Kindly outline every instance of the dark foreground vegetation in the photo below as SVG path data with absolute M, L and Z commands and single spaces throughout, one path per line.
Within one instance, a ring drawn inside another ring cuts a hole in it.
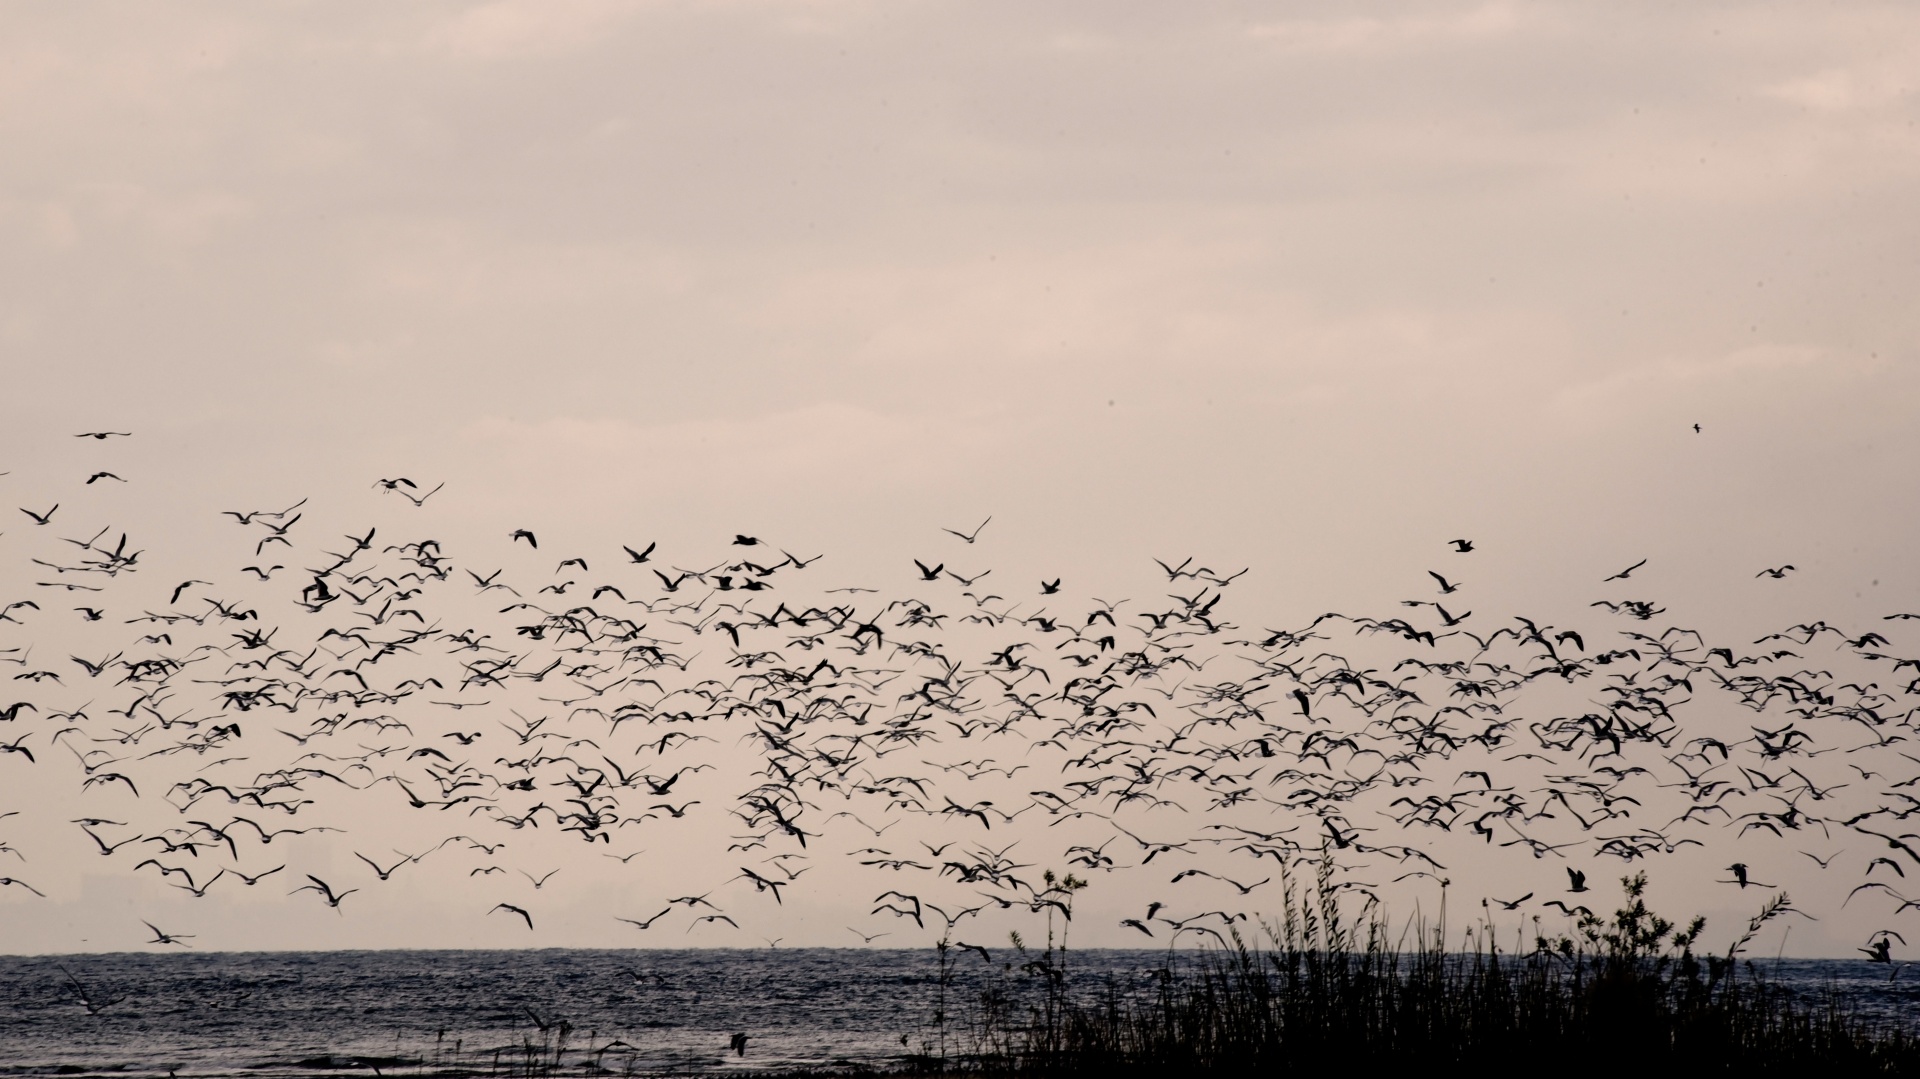
M 1284 915 L 1252 945 L 1236 932 L 1177 972 L 1170 964 L 1147 991 L 1111 989 L 1101 1000 L 1074 999 L 1061 990 L 1066 952 L 1053 947 L 1004 968 L 1007 981 L 1038 976 L 1052 988 L 1038 1001 L 1018 1004 L 1012 983 L 990 989 L 958 1018 L 953 1051 L 917 1060 L 927 1072 L 999 1075 L 1295 1075 L 1359 1068 L 1361 1074 L 1531 1071 L 1557 1076 L 1713 1074 L 1920 1075 L 1920 1047 L 1907 1024 L 1867 1017 L 1830 993 L 1813 1001 L 1773 984 L 1740 953 L 1766 922 L 1795 913 L 1784 894 L 1766 904 L 1725 954 L 1696 954 L 1703 919 L 1681 929 L 1647 908 L 1644 874 L 1624 879 L 1625 902 L 1610 918 L 1577 912 L 1570 933 L 1519 935 L 1523 948 L 1501 950 L 1491 919 L 1480 924 L 1467 951 L 1449 951 L 1437 929 L 1397 943 L 1376 911 L 1345 919 L 1325 878 L 1305 897 L 1288 891 Z

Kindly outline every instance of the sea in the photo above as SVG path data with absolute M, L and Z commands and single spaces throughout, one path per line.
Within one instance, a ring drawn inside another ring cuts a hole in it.
M 991 965 L 968 953 L 949 953 L 946 970 L 933 950 L 767 949 L 748 950 L 351 951 L 246 953 L 174 952 L 0 958 L 0 1076 L 224 1077 L 365 1074 L 408 1076 L 462 1070 L 490 1074 L 694 1075 L 736 1071 L 887 1070 L 920 1056 L 963 1053 L 967 1009 L 989 985 L 1038 994 L 1041 982 L 996 956 Z M 1920 1017 L 1920 981 L 1859 960 L 1767 960 L 1759 965 L 1772 980 L 1817 999 L 1833 992 L 1866 1015 L 1909 1022 Z M 1066 970 L 1069 993 L 1145 990 L 1163 967 L 1194 961 L 1168 951 L 1086 950 L 1074 953 Z

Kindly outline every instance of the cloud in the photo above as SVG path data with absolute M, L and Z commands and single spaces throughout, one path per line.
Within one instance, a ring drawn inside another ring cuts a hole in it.
M 650 6 L 635 0 L 496 0 L 464 10 L 427 30 L 426 39 L 431 48 L 467 59 L 488 60 L 552 57 L 585 50 L 605 40 L 615 30 Z
M 1768 96 L 1822 112 L 1848 112 L 1876 108 L 1899 101 L 1912 93 L 1912 66 L 1902 65 L 1901 70 L 1886 70 L 1835 68 L 1773 84 L 1764 89 Z
M 885 414 L 840 402 L 830 401 L 773 412 L 641 424 L 623 419 L 572 415 L 529 421 L 497 415 L 478 417 L 467 424 L 460 440 L 486 456 L 534 473 L 552 473 L 557 483 L 596 487 L 605 481 L 604 465 L 617 465 L 643 472 L 665 488 L 700 489 L 748 480 L 755 489 L 827 481 L 836 486 L 867 483 L 896 484 L 903 480 L 932 482 L 973 466 L 995 446 L 992 432 L 982 425 L 959 418 Z
M 1648 402 L 1678 400 L 1692 405 L 1712 401 L 1725 405 L 1757 405 L 1763 400 L 1779 400 L 1783 383 L 1800 383 L 1816 378 L 1824 385 L 1855 383 L 1880 371 L 1884 365 L 1870 357 L 1847 357 L 1815 343 L 1769 342 L 1708 354 L 1681 355 L 1622 367 L 1601 378 L 1567 386 L 1555 395 L 1550 408 L 1568 422 L 1603 426 L 1624 407 L 1641 408 Z
M 1523 24 L 1517 9 L 1511 4 L 1485 4 L 1457 13 L 1380 17 L 1358 16 L 1324 19 L 1292 19 L 1258 24 L 1247 29 L 1248 36 L 1286 52 L 1356 56 L 1376 56 L 1444 48 L 1487 42 L 1513 35 Z

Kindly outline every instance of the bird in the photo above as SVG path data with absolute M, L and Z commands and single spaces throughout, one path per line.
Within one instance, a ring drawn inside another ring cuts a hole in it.
M 184 947 L 191 947 L 186 942 L 192 939 L 194 935 L 170 934 L 160 929 L 149 922 L 143 922 L 154 934 L 154 938 L 147 943 L 162 944 L 177 944 Z
M 259 880 L 286 869 L 284 864 L 260 873 L 249 876 L 234 869 L 233 875 L 239 878 L 245 885 L 250 886 L 256 885 Z
M 1427 571 L 1429 576 L 1433 577 L 1438 584 L 1442 594 L 1452 594 L 1460 589 L 1460 584 L 1451 582 L 1439 573 L 1432 571 Z
M 1764 568 L 1754 577 L 1769 577 L 1773 579 L 1782 579 L 1789 572 L 1797 568 L 1791 564 L 1785 564 L 1774 568 Z
M 749 1036 L 747 1033 L 741 1032 L 732 1034 L 729 1044 L 739 1057 L 744 1057 Z
M 1889 930 L 1880 930 L 1869 938 L 1869 946 L 1857 950 L 1867 955 L 1869 963 L 1889 964 L 1893 962 L 1890 951 L 1890 941 L 1898 938 L 1904 947 L 1906 943 L 1899 933 Z
M 643 930 L 651 928 L 652 924 L 667 914 L 672 910 L 671 905 L 645 920 L 636 920 L 616 916 L 615 920 L 625 922 Z
M 739 879 L 745 879 L 753 883 L 757 891 L 770 891 L 778 904 L 782 902 L 779 888 L 790 885 L 791 881 L 775 881 L 760 875 L 748 868 L 742 866 Z
M 941 530 L 960 538 L 968 544 L 973 544 L 981 532 L 992 519 L 990 515 L 970 532 L 963 532 L 945 527 Z
M 110 437 L 131 437 L 131 432 L 105 431 L 94 431 L 92 432 L 84 432 L 73 436 L 79 438 L 93 438 L 97 440 L 104 440 Z
M 211 582 L 196 579 L 182 582 L 173 589 L 169 602 L 171 604 L 177 604 L 181 596 L 187 588 L 196 585 L 211 585 Z
M 43 514 L 21 507 L 19 511 L 33 519 L 36 525 L 45 526 L 61 506 L 57 503 Z
M 498 904 L 487 913 L 489 914 L 504 910 L 522 917 L 530 931 L 534 928 L 533 921 L 529 912 L 521 907 L 502 902 Z
M 432 489 L 416 495 L 410 491 L 393 488 L 389 488 L 404 497 L 416 507 L 424 506 L 425 502 L 445 487 L 445 482 L 438 484 Z
M 657 541 L 651 543 L 642 551 L 636 551 L 632 547 L 623 545 L 622 549 L 628 554 L 632 563 L 638 564 L 647 562 L 657 546 Z
M 1586 874 L 1582 871 L 1567 867 L 1566 871 L 1569 878 L 1569 891 L 1575 893 L 1581 893 L 1589 890 L 1586 884 Z
M 1646 564 L 1648 560 L 1644 558 L 1621 571 L 1603 579 L 1603 583 L 1609 582 L 1615 580 L 1623 580 L 1628 579 L 1633 572 Z
M 383 869 L 380 865 L 364 855 L 356 851 L 355 856 L 367 864 L 375 871 L 379 880 L 384 881 L 388 880 L 391 874 L 401 867 L 415 860 L 412 856 L 403 856 L 401 860 L 390 867 Z
M 313 891 L 320 895 L 331 908 L 339 911 L 341 901 L 347 896 L 360 890 L 356 888 L 337 893 L 324 881 L 308 873 L 307 878 L 311 884 L 294 889 L 289 895 L 296 894 L 302 891 Z
M 509 536 L 510 542 L 523 539 L 533 548 L 537 549 L 538 545 L 537 538 L 533 532 L 523 528 L 514 530 Z
M 41 892 L 30 884 L 24 881 L 8 877 L 0 877 L 0 887 L 17 886 L 25 888 L 37 896 L 45 899 L 45 894 Z
M 121 482 L 126 482 L 123 478 L 109 471 L 99 471 L 92 474 L 85 482 L 87 485 L 91 485 L 97 481 L 103 479 L 110 479 Z
M 1456 553 L 1469 553 L 1476 549 L 1474 541 L 1464 539 L 1455 539 L 1447 542 L 1454 546 Z

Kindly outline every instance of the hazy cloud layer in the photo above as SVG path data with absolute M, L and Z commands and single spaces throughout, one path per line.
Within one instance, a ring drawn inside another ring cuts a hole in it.
M 1005 574 L 1066 574 L 1084 594 L 1153 594 L 1152 555 L 1253 565 L 1238 601 L 1282 619 L 1409 596 L 1448 537 L 1480 537 L 1489 608 L 1585 601 L 1600 576 L 1647 556 L 1649 583 L 1702 621 L 1752 610 L 1788 620 L 1913 609 L 1920 577 L 1910 554 L 1920 460 L 1916 250 L 1920 252 L 1920 13 L 1905 5 L 1294 4 L 578 3 L 12 6 L 0 15 L 0 473 L 0 511 L 59 500 L 94 460 L 71 433 L 105 427 L 138 433 L 127 491 L 86 493 L 86 513 L 169 525 L 146 542 L 186 566 L 217 509 L 307 495 L 349 506 L 380 475 L 446 479 L 438 527 L 490 537 L 526 523 L 595 541 L 642 534 L 709 544 L 751 529 L 829 553 L 848 580 L 904 580 L 937 530 L 994 514 Z M 1748 594 L 1755 568 L 1798 564 L 1792 593 Z M 75 926 L 122 899 L 64 899 Z

